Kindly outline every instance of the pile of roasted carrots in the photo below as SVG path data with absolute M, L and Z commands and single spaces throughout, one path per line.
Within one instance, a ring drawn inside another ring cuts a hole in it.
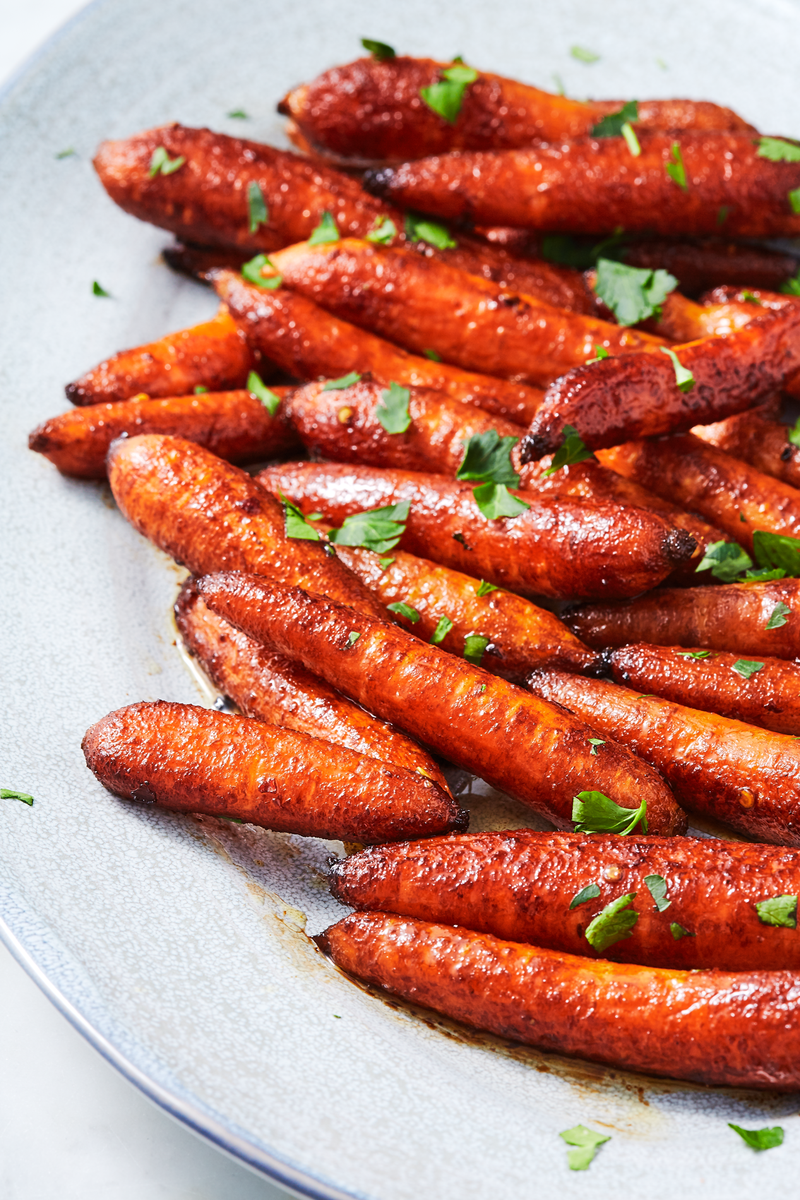
M 800 235 L 800 144 L 760 134 L 726 108 L 683 100 L 580 103 L 466 66 L 400 57 L 372 42 L 372 54 L 294 90 L 280 103 L 301 154 L 174 124 L 101 146 L 94 163 L 105 190 L 125 211 L 177 235 L 166 260 L 214 286 L 222 303 L 214 320 L 107 359 L 66 388 L 74 409 L 39 426 L 29 443 L 67 475 L 108 480 L 119 509 L 140 532 L 190 570 L 174 610 L 184 644 L 242 715 L 165 702 L 133 704 L 98 721 L 83 740 L 88 765 L 107 788 L 128 799 L 370 846 L 333 866 L 332 891 L 355 911 L 318 939 L 337 964 L 357 977 L 493 1033 L 600 1062 L 700 1082 L 796 1090 L 800 1073 L 800 429 L 779 417 L 800 391 L 800 279 L 795 258 L 743 239 Z M 548 819 L 559 832 L 465 833 L 469 815 L 450 794 L 441 759 L 474 773 Z M 686 839 L 687 812 L 722 825 L 719 838 Z

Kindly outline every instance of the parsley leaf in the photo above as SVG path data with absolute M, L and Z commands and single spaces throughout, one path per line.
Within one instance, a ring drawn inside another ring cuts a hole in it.
M 785 927 L 795 929 L 797 925 L 797 915 L 798 895 L 783 895 L 764 900 L 755 904 L 760 922 L 770 926 Z
M 577 60 L 587 64 L 590 64 L 600 60 L 600 55 L 586 48 L 574 44 L 570 49 L 571 56 Z
M 633 157 L 637 157 L 641 155 L 641 147 L 636 134 L 631 124 L 626 123 L 621 126 L 621 133 L 624 138 L 629 151 Z
M 402 616 L 415 623 L 420 620 L 420 613 L 411 606 L 403 602 L 396 602 L 386 606 L 389 611 L 394 612 Z
M 412 241 L 422 241 L 438 249 L 455 248 L 458 244 L 444 225 L 434 221 L 411 213 L 407 213 L 404 222 L 404 230 L 408 239 Z
M 513 436 L 500 437 L 495 429 L 490 429 L 483 433 L 476 434 L 464 443 L 465 449 L 464 456 L 456 474 L 457 479 L 517 485 L 520 477 L 511 464 L 510 454 L 519 439 Z
M 271 416 L 274 416 L 281 403 L 281 397 L 269 389 L 256 371 L 251 370 L 247 378 L 246 387 L 263 405 Z
M 766 624 L 765 628 L 769 630 L 781 627 L 787 623 L 787 617 L 791 612 L 791 608 L 782 602 L 778 602 L 774 608 Z
M 733 582 L 742 572 L 753 566 L 752 561 L 745 551 L 735 543 L 724 541 L 708 544 L 704 556 L 695 571 L 699 572 L 710 569 L 713 576 L 725 583 Z
M 762 302 L 753 292 L 748 289 L 743 289 L 741 293 L 741 300 L 744 302 L 752 303 L 759 306 L 763 306 Z
M 464 659 L 479 667 L 483 656 L 490 639 L 478 634 L 468 634 L 465 640 L 463 655 Z
M 330 531 L 329 538 L 331 542 L 343 545 L 362 547 L 371 550 L 380 555 L 392 550 L 397 546 L 404 532 L 410 505 L 410 501 L 403 501 L 394 505 L 353 514 L 344 521 L 340 529 Z
M 246 111 L 242 109 L 236 109 L 230 111 L 226 114 L 228 118 L 237 119 L 249 119 L 248 115 Z
M 759 566 L 781 569 L 794 578 L 800 576 L 800 539 L 756 529 L 753 536 L 753 547 L 755 560 Z
M 774 162 L 800 162 L 800 145 L 791 143 L 783 139 L 766 136 L 761 136 L 758 147 L 757 155 Z
M 272 290 L 281 286 L 283 280 L 281 275 L 277 273 L 274 265 L 266 254 L 259 254 L 241 266 L 240 271 L 245 280 L 263 289 Z M 264 267 L 269 267 L 275 274 L 265 277 L 262 273 Z
M 379 564 L 382 572 L 387 570 L 390 565 L 396 561 L 394 555 L 389 557 L 384 557 L 379 559 Z
M 668 176 L 683 190 L 688 192 L 688 187 L 681 149 L 679 142 L 673 142 L 671 150 L 671 159 L 665 163 L 665 169 Z
M 664 269 L 641 269 L 627 266 L 622 263 L 601 257 L 597 263 L 597 276 L 594 288 L 595 293 L 614 313 L 620 326 L 631 326 L 655 314 L 660 316 L 660 306 L 666 298 L 677 286 L 678 280 Z
M 24 792 L 4 788 L 0 788 L 0 799 L 14 799 L 22 802 L 29 806 L 34 805 L 34 797 Z
M 74 156 L 78 157 L 77 156 L 77 152 L 71 147 L 54 154 L 55 159 L 59 160 Z
M 320 222 L 313 230 L 308 239 L 308 245 L 326 244 L 336 242 L 340 240 L 340 235 L 334 219 L 332 215 L 329 211 L 325 210 L 322 215 Z
M 732 665 L 732 669 L 745 679 L 749 680 L 752 676 L 763 668 L 765 664 L 761 662 L 750 660 L 739 659 Z
M 720 226 L 725 223 L 730 211 L 730 206 L 721 206 L 718 210 L 716 222 Z
M 695 381 L 693 375 L 690 370 L 682 366 L 674 350 L 663 346 L 658 348 L 670 357 L 672 362 L 675 374 L 675 382 L 681 392 L 685 393 L 691 391 L 695 385 Z
M 787 572 L 781 569 L 774 569 L 763 567 L 762 568 L 748 569 L 741 578 L 742 581 L 757 581 L 762 582 L 786 578 Z
M 396 54 L 395 50 L 387 44 L 379 41 L 362 37 L 361 42 L 362 47 L 368 51 L 373 57 L 379 61 L 387 61 L 395 58 Z
M 634 100 L 625 103 L 618 112 L 607 115 L 591 128 L 590 136 L 601 138 L 620 136 L 622 132 L 622 128 L 625 123 L 629 123 L 638 119 L 638 102 Z
M 303 540 L 317 541 L 321 540 L 319 532 L 308 523 L 299 508 L 292 503 L 279 491 L 278 496 L 284 508 L 285 524 L 285 531 L 288 538 Z
M 110 298 L 112 298 L 110 293 L 101 286 L 99 282 L 95 280 L 92 285 L 92 293 L 96 296 Z
M 353 646 L 360 637 L 362 633 L 355 631 L 351 631 L 348 635 L 348 646 Z
M 663 912 L 671 905 L 671 901 L 666 898 L 667 894 L 667 882 L 663 876 L 656 874 L 645 876 L 644 882 L 652 897 L 656 907 L 659 912 Z
M 433 633 L 430 640 L 432 644 L 437 645 L 441 643 L 453 627 L 453 622 L 447 616 L 443 616 L 439 620 Z
M 679 657 L 684 657 L 682 658 L 701 660 L 710 657 L 712 652 L 708 650 L 695 651 L 677 652 Z
M 503 517 L 517 517 L 530 508 L 529 504 L 512 495 L 504 484 L 486 483 L 473 489 L 473 496 L 481 514 L 487 519 L 491 520 Z
M 596 756 L 598 746 L 606 744 L 605 740 L 596 738 L 589 738 L 589 743 L 591 744 L 592 748 L 590 752 L 591 755 Z
M 543 477 L 549 477 L 565 466 L 596 458 L 594 453 L 586 447 L 576 429 L 570 425 L 565 425 L 563 429 L 564 440 L 553 457 L 551 466 L 543 472 Z
M 609 351 L 600 345 L 595 345 L 595 358 L 587 359 L 585 365 L 591 365 L 610 357 Z
M 571 1129 L 561 1132 L 559 1135 L 567 1144 L 577 1148 L 568 1151 L 567 1156 L 568 1165 L 570 1170 L 586 1170 L 593 1160 L 600 1145 L 610 1140 L 610 1135 L 601 1135 L 580 1124 Z
M 596 265 L 600 257 L 611 259 L 624 255 L 626 235 L 619 227 L 615 232 L 594 245 L 587 245 L 568 234 L 551 234 L 544 237 L 541 243 L 541 256 L 547 260 L 584 270 Z
M 637 893 L 631 893 L 620 897 L 610 903 L 593 918 L 586 931 L 586 939 L 598 954 L 617 942 L 631 936 L 633 928 L 638 920 L 638 914 L 629 907 Z
M 360 381 L 362 375 L 352 370 L 351 372 L 339 378 L 326 381 L 321 390 L 323 391 L 336 390 L 341 390 L 351 386 Z
M 251 180 L 248 184 L 247 192 L 249 221 L 249 230 L 251 234 L 256 232 L 260 225 L 265 224 L 268 220 L 268 210 L 261 187 L 255 180 Z
M 795 424 L 795 425 L 790 428 L 787 427 L 787 442 L 793 446 L 800 447 L 800 418 L 799 416 Z M 798 292 L 800 295 L 800 285 L 798 288 Z
M 482 597 L 496 590 L 500 590 L 497 586 L 483 580 L 481 580 L 476 590 L 476 597 Z
M 670 931 L 674 939 L 678 940 L 686 936 L 693 937 L 697 935 L 690 932 L 677 922 L 672 922 L 670 925 Z
M 435 350 L 429 349 L 423 350 L 423 355 L 430 360 L 436 362 L 442 362 L 441 357 Z
M 628 836 L 641 821 L 642 832 L 647 832 L 646 801 L 644 799 L 638 809 L 623 808 L 599 791 L 583 791 L 573 798 L 572 820 L 576 831 L 585 833 L 606 832 Z
M 472 68 L 461 64 L 457 64 L 442 71 L 442 78 L 430 86 L 420 88 L 420 96 L 430 109 L 451 124 L 455 124 L 461 109 L 466 88 L 478 78 L 478 72 Z
M 796 214 L 800 214 L 800 188 L 799 188 L 788 191 L 788 198 L 792 211 Z
M 410 390 L 394 382 L 390 382 L 389 389 L 382 392 L 380 401 L 375 410 L 376 418 L 385 431 L 390 434 L 400 434 L 406 431 L 411 424 L 411 417 L 409 411 Z
M 572 899 L 569 906 L 570 911 L 592 899 L 598 898 L 601 894 L 599 886 L 595 883 L 591 883 L 586 886 L 577 893 Z
M 151 157 L 148 174 L 151 179 L 159 174 L 164 175 L 170 175 L 179 169 L 186 161 L 185 156 L 179 156 L 174 159 L 170 159 L 166 149 L 163 145 L 156 148 Z
M 795 295 L 800 295 L 800 269 L 796 274 L 788 280 L 783 283 L 780 288 L 780 292 L 784 294 Z
M 208 393 L 209 390 L 206 386 L 197 384 L 194 388 L 193 391 L 196 395 Z
M 366 234 L 364 239 L 372 243 L 387 245 L 396 237 L 398 232 L 394 221 L 387 217 L 383 218 L 376 216 L 374 225 Z
M 729 1127 L 735 1131 L 749 1147 L 758 1151 L 763 1151 L 781 1145 L 784 1139 L 784 1131 L 782 1127 L 766 1127 L 756 1130 L 748 1130 L 729 1122 Z

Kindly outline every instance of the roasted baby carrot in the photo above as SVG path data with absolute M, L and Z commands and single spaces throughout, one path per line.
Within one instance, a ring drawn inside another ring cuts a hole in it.
M 653 966 L 689 969 L 711 967 L 734 971 L 800 969 L 800 940 L 793 929 L 763 923 L 756 906 L 769 898 L 800 895 L 800 853 L 795 849 L 704 839 L 551 832 L 519 830 L 458 835 L 372 848 L 332 864 L 331 891 L 339 901 L 356 909 L 387 912 L 467 928 L 506 939 L 593 958 L 595 951 L 586 936 L 588 926 L 606 906 L 623 896 L 632 896 L 630 911 L 636 914 L 635 925 L 601 952 L 604 958 Z
M 667 270 L 678 279 L 681 292 L 694 297 L 710 288 L 728 284 L 748 288 L 761 287 L 777 289 L 797 271 L 797 261 L 793 256 L 760 246 L 731 242 L 718 238 L 696 239 L 660 239 L 635 236 L 625 240 L 624 261 L 629 265 L 642 268 Z
M 168 335 L 156 342 L 117 353 L 65 387 L 67 398 L 76 406 L 127 400 L 141 393 L 153 397 L 180 396 L 191 392 L 198 386 L 217 392 L 244 387 L 250 369 L 260 364 L 223 304 L 213 320 Z
M 588 679 L 548 668 L 531 674 L 528 685 L 542 698 L 565 707 L 606 736 L 621 742 L 661 772 L 684 808 L 725 823 L 756 840 L 800 846 L 800 745 L 797 739 L 654 696 L 642 695 L 606 680 Z
M 794 1016 L 800 997 L 800 976 L 794 971 L 723 972 L 711 971 L 690 972 L 599 961 L 494 938 L 490 935 L 388 914 L 355 912 L 327 930 L 316 940 L 342 970 L 375 986 L 500 1037 L 511 1038 L 551 1052 L 572 1055 L 617 1067 L 702 1083 L 790 1091 L 800 1087 L 800 1035 Z
M 726 207 L 725 234 L 740 237 L 796 236 L 800 231 L 800 214 L 795 213 L 789 196 L 800 184 L 800 163 L 768 160 L 758 154 L 759 139 L 746 132 L 685 132 L 679 133 L 654 132 L 640 134 L 640 156 L 633 157 L 623 137 L 587 138 L 524 149 L 454 152 L 367 172 L 365 179 L 367 189 L 394 204 L 457 220 L 470 220 L 479 225 L 506 225 L 536 230 L 601 235 L 622 228 L 631 232 L 712 236 L 719 231 L 719 209 Z
M 659 348 L 662 343 L 657 337 L 588 316 L 559 310 L 530 296 L 510 294 L 499 285 L 468 273 L 434 258 L 423 257 L 404 247 L 380 246 L 352 238 L 329 244 L 300 243 L 273 254 L 272 262 L 289 287 L 340 317 L 419 354 L 430 348 L 445 361 L 469 370 L 541 386 L 597 354 L 597 345 L 613 355 Z
M 638 808 L 646 800 L 646 816 L 652 832 L 681 832 L 686 819 L 657 773 L 626 750 L 609 741 L 595 748 L 588 742 L 593 731 L 559 709 L 472 664 L 424 643 L 399 627 L 296 588 L 274 586 L 258 576 L 230 573 L 203 577 L 197 588 L 208 606 L 249 635 L 296 660 L 383 719 L 391 721 L 442 756 L 500 788 L 562 827 L 570 825 L 574 795 L 585 789 L 598 789 L 625 808 Z
M 800 531 L 800 491 L 760 471 L 690 434 L 657 440 L 640 440 L 597 452 L 602 463 L 646 488 L 697 512 L 752 552 L 754 531 L 758 529 L 795 537 Z
M 652 511 L 614 504 L 590 503 L 563 496 L 541 497 L 529 492 L 511 492 L 528 507 L 517 516 L 489 519 L 482 514 L 473 496 L 471 484 L 436 475 L 401 470 L 330 464 L 295 463 L 266 469 L 257 478 L 266 489 L 282 492 L 305 512 L 319 511 L 335 526 L 354 513 L 409 501 L 410 507 L 401 543 L 402 548 L 487 581 L 525 594 L 567 597 L 632 596 L 655 585 L 696 554 L 695 539 Z
M 197 657 L 209 678 L 247 716 L 346 747 L 359 753 L 426 776 L 447 793 L 449 788 L 440 769 L 431 756 L 404 734 L 352 702 L 297 663 L 256 642 L 209 609 L 199 595 L 195 580 L 191 577 L 183 584 L 175 606 L 176 623 L 189 653 Z
M 525 146 L 546 139 L 571 139 L 588 135 L 604 116 L 620 111 L 623 101 L 576 101 L 489 72 L 476 73 L 466 87 L 453 120 L 446 119 L 423 100 L 422 90 L 436 85 L 455 64 L 398 55 L 389 59 L 362 58 L 326 71 L 312 81 L 292 89 L 278 105 L 278 111 L 291 118 L 289 133 L 300 145 L 335 161 L 358 166 L 377 161 L 401 161 L 459 149 L 496 149 Z M 676 99 L 640 101 L 634 124 L 641 129 L 750 129 L 733 111 L 710 103 Z
M 548 388 L 544 401 L 533 419 L 522 448 L 523 462 L 554 451 L 562 442 L 565 423 L 574 426 L 585 443 L 593 449 L 613 446 L 637 438 L 685 431 L 698 424 L 707 424 L 763 403 L 800 369 L 800 305 L 780 311 L 768 311 L 729 336 L 715 336 L 672 347 L 668 354 L 634 354 L 610 358 L 588 366 L 574 368 Z
M 792 659 L 800 657 L 800 579 L 781 579 L 776 581 L 727 584 L 712 588 L 660 589 L 623 604 L 599 604 L 582 606 L 564 614 L 565 621 L 584 642 L 599 649 L 641 642 L 670 646 L 696 647 Z M 775 625 L 773 615 L 779 605 L 790 609 L 783 625 Z
M 714 424 L 694 427 L 691 433 L 729 454 L 750 464 L 758 470 L 796 488 L 800 488 L 800 446 L 789 440 L 790 427 L 776 419 L 776 413 L 771 405 L 758 409 L 750 410 Z
M 356 752 L 346 747 L 254 720 L 189 705 L 160 701 L 132 704 L 106 716 L 88 729 L 82 744 L 88 767 L 105 787 L 124 798 L 175 810 L 237 819 L 277 831 L 366 842 L 395 840 L 466 828 L 467 815 L 447 793 L 425 776 Z
M 465 371 L 451 365 L 410 354 L 387 341 L 332 315 L 297 293 L 283 287 L 269 291 L 245 282 L 238 274 L 225 270 L 212 272 L 215 288 L 230 306 L 233 315 L 253 345 L 289 373 L 301 379 L 325 378 L 338 379 L 352 372 L 369 373 L 380 383 L 435 388 L 462 402 L 525 424 L 530 420 L 542 401 L 542 391 L 525 385 Z
M 696 648 L 690 650 L 639 643 L 620 647 L 611 653 L 610 660 L 615 680 L 639 692 L 650 693 L 679 704 L 702 709 L 783 734 L 800 735 L 800 665 L 783 659 L 764 656 L 759 660 L 744 664 L 737 654 Z
M 143 396 L 128 400 L 73 409 L 41 423 L 29 436 L 29 448 L 44 455 L 64 474 L 81 478 L 102 479 L 106 474 L 106 457 L 109 446 L 116 438 L 146 433 L 159 433 L 179 436 L 202 445 L 221 458 L 234 463 L 247 463 L 281 456 L 298 448 L 299 439 L 287 417 L 284 399 L 290 388 L 271 388 L 275 412 L 271 414 L 260 399 L 246 390 L 154 399 Z
M 288 537 L 282 506 L 241 469 L 224 462 L 204 448 L 180 438 L 152 433 L 113 442 L 108 455 L 109 482 L 116 502 L 133 527 L 195 574 L 224 569 L 256 571 L 328 595 L 381 616 L 383 609 L 340 561 L 327 553 L 320 542 Z

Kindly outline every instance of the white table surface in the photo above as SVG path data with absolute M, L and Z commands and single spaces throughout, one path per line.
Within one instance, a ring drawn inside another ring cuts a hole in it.
M 287 1194 L 216 1150 L 161 1111 L 112 1068 L 67 1022 L 0 944 L 0 1197 L 4 1200 L 283 1200 Z M 76 0 L 0 0 L 0 85 L 19 68 L 36 48 L 84 5 Z

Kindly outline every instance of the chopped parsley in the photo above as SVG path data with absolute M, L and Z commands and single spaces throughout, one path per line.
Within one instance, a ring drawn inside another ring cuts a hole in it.
M 431 636 L 430 640 L 432 644 L 437 645 L 441 643 L 453 627 L 453 622 L 447 616 L 443 616 L 439 620 Z
M 378 61 L 387 61 L 395 58 L 396 54 L 395 50 L 387 44 L 380 41 L 366 38 L 361 38 L 361 45 L 365 49 Z
M 398 231 L 394 221 L 387 217 L 383 218 L 376 216 L 373 226 L 365 235 L 365 239 L 371 243 L 387 245 L 397 236 Z
M 566 93 L 563 81 L 558 74 L 554 73 L 552 77 L 556 87 L 557 94 L 565 97 Z
M 340 240 L 340 235 L 333 216 L 329 211 L 325 210 L 318 225 L 313 230 L 308 239 L 308 245 L 326 244 L 336 242 Z
M 15 799 L 29 806 L 34 805 L 34 798 L 32 795 L 16 790 L 4 788 L 0 788 L 0 799 Z
M 590 754 L 596 757 L 597 753 L 597 747 L 606 744 L 605 740 L 596 738 L 589 738 L 589 742 L 592 747 Z
M 268 210 L 261 187 L 254 179 L 248 182 L 247 192 L 249 223 L 249 230 L 251 234 L 256 232 L 260 225 L 267 223 L 268 219 Z
M 242 109 L 235 109 L 230 111 L 226 114 L 228 118 L 235 119 L 243 119 L 241 120 L 250 119 L 246 111 Z
M 411 424 L 411 417 L 409 411 L 410 390 L 392 381 L 388 390 L 382 391 L 380 401 L 375 410 L 376 419 L 386 432 L 393 435 L 405 432 Z
M 764 667 L 764 663 L 751 660 L 739 659 L 732 665 L 732 669 L 746 680 L 748 680 Z
M 590 64 L 600 60 L 600 55 L 591 50 L 578 45 L 573 45 L 570 49 L 570 53 L 573 58 L 583 63 Z
M 425 104 L 435 113 L 451 124 L 455 124 L 462 107 L 464 97 L 467 87 L 478 78 L 478 72 L 462 63 L 458 63 L 443 70 L 441 79 L 429 86 L 420 88 L 420 95 Z
M 275 415 L 281 403 L 281 397 L 269 389 L 256 371 L 251 370 L 248 376 L 246 384 L 246 389 L 259 400 L 271 416 Z
M 638 920 L 638 914 L 629 907 L 636 896 L 636 892 L 622 896 L 611 902 L 594 917 L 586 931 L 586 939 L 596 952 L 600 954 L 609 947 L 619 941 L 631 936 L 634 927 Z
M 618 112 L 607 115 L 591 128 L 590 136 L 601 138 L 621 136 L 623 124 L 638 120 L 638 102 L 635 100 L 625 103 Z
M 788 280 L 783 283 L 780 288 L 780 292 L 784 294 L 795 295 L 800 295 L 800 269 L 796 274 Z
M 424 349 L 423 352 L 424 356 L 430 360 L 436 362 L 442 362 L 441 356 L 434 350 L 430 349 Z
M 278 495 L 284 509 L 285 523 L 285 531 L 288 538 L 302 540 L 321 541 L 319 532 L 312 526 L 307 521 L 299 508 L 292 503 L 279 491 Z
M 208 393 L 209 389 L 205 386 L 199 384 L 194 386 L 193 393 L 197 395 Z
M 671 901 L 667 899 L 667 882 L 663 876 L 656 874 L 645 876 L 644 882 L 650 893 L 656 907 L 659 912 L 663 912 L 671 905 Z
M 800 447 L 800 418 L 799 416 L 795 424 L 793 427 L 787 427 L 787 442 L 796 447 Z
M 326 381 L 321 390 L 323 391 L 338 390 L 342 390 L 355 384 L 361 380 L 361 374 L 351 370 L 351 372 L 336 379 Z
M 757 155 L 774 162 L 800 162 L 800 145 L 792 143 L 782 139 L 766 136 L 762 136 L 759 141 Z
M 784 1131 L 782 1127 L 766 1127 L 756 1130 L 747 1130 L 734 1123 L 728 1122 L 729 1127 L 735 1131 L 749 1147 L 757 1151 L 763 1151 L 781 1145 L 784 1139 Z
M 598 898 L 601 894 L 599 886 L 595 883 L 591 883 L 586 886 L 577 893 L 572 899 L 569 906 L 570 911 L 592 899 Z
M 602 346 L 595 344 L 595 358 L 587 359 L 585 365 L 591 365 L 610 357 L 609 351 Z
M 758 566 L 781 569 L 790 576 L 796 577 L 800 576 L 800 539 L 756 529 L 753 536 L 754 557 Z
M 628 835 L 641 823 L 642 832 L 646 833 L 648 828 L 646 816 L 646 800 L 643 800 L 638 809 L 623 808 L 601 792 L 597 791 L 583 791 L 573 798 L 572 818 L 576 832 L 589 833 L 604 832 Z
M 483 516 L 488 519 L 518 516 L 531 506 L 512 495 L 508 490 L 507 484 L 515 485 L 519 483 L 519 476 L 511 464 L 510 455 L 512 449 L 519 439 L 512 436 L 500 437 L 494 428 L 483 433 L 474 435 L 466 442 L 464 456 L 456 474 L 456 479 L 481 481 L 481 485 L 473 490 L 474 499 Z
M 74 148 L 70 147 L 55 154 L 54 157 L 58 160 L 64 159 L 69 157 L 76 156 L 77 158 L 77 153 Z
M 781 627 L 787 623 L 787 617 L 791 612 L 791 608 L 782 602 L 778 602 L 774 608 L 766 624 L 765 628 L 769 630 Z
M 416 609 L 404 602 L 400 601 L 387 605 L 388 610 L 404 617 L 414 623 L 420 621 L 420 614 Z
M 601 1135 L 580 1124 L 570 1129 L 562 1132 L 558 1135 L 570 1146 L 575 1147 L 567 1152 L 567 1160 L 569 1169 L 575 1171 L 588 1169 L 596 1154 L 599 1147 L 610 1139 L 610 1135 Z
M 565 466 L 576 464 L 591 459 L 595 459 L 594 453 L 585 446 L 576 428 L 570 425 L 565 425 L 563 429 L 564 440 L 554 455 L 550 467 L 543 472 L 543 477 L 549 477 Z
M 379 558 L 379 564 L 382 572 L 386 571 L 391 564 L 395 562 L 395 558 L 396 557 L 392 556 L 387 557 Z
M 277 272 L 275 267 L 267 255 L 262 253 L 256 256 L 241 266 L 240 271 L 245 280 L 263 289 L 271 290 L 280 287 L 282 283 L 282 276 Z M 264 267 L 268 267 L 275 273 L 266 277 L 262 274 Z
M 751 303 L 759 306 L 763 306 L 762 302 L 753 292 L 748 289 L 743 289 L 741 293 L 741 301 Z
M 112 298 L 110 293 L 101 286 L 99 282 L 95 280 L 92 285 L 92 291 L 93 295 L 101 297 Z
M 185 156 L 179 156 L 174 159 L 170 159 L 166 149 L 163 145 L 156 148 L 151 157 L 148 174 L 151 179 L 159 174 L 164 175 L 169 175 L 177 171 L 186 161 Z
M 693 651 L 677 652 L 678 656 L 688 659 L 701 660 L 710 657 L 712 652 L 708 650 L 700 650 L 698 651 Z
M 713 542 L 707 546 L 703 558 L 695 570 L 699 572 L 710 569 L 713 576 L 725 583 L 734 582 L 743 572 L 754 565 L 749 556 L 738 544 L 725 541 Z
M 788 191 L 788 198 L 792 211 L 796 214 L 800 214 L 800 188 L 799 188 Z
M 697 935 L 685 929 L 682 925 L 677 922 L 672 922 L 670 925 L 670 932 L 675 940 L 679 940 L 684 937 L 694 937 Z
M 729 206 L 722 205 L 718 210 L 716 222 L 720 227 L 727 220 L 730 210 Z
M 355 631 L 351 631 L 348 635 L 348 646 L 353 646 L 360 637 L 362 633 Z
M 545 259 L 582 270 L 595 266 L 600 256 L 608 259 L 624 257 L 626 236 L 620 226 L 610 235 L 593 245 L 587 245 L 568 234 L 551 234 L 544 237 L 541 243 L 541 256 Z
M 481 579 L 477 588 L 476 589 L 476 597 L 482 597 L 496 590 L 500 590 L 497 586 L 490 583 L 482 579 Z
M 483 655 L 489 643 L 490 639 L 478 634 L 468 634 L 465 640 L 463 656 L 466 660 L 476 666 L 480 666 Z
M 777 897 L 770 898 L 755 904 L 760 922 L 766 925 L 796 929 L 797 925 L 797 915 L 798 895 L 782 895 Z
M 397 504 L 354 514 L 347 518 L 340 529 L 330 531 L 329 539 L 332 543 L 369 549 L 380 555 L 385 554 L 396 547 L 404 533 L 410 505 L 410 501 L 402 501 Z
M 411 213 L 407 213 L 404 222 L 404 231 L 407 238 L 414 242 L 422 241 L 438 249 L 444 249 L 455 248 L 458 244 L 444 225 L 434 221 Z
M 671 149 L 671 159 L 665 163 L 665 169 L 668 176 L 683 190 L 688 192 L 688 187 L 685 169 L 682 156 L 681 148 L 679 142 L 673 142 Z
M 690 370 L 684 367 L 680 362 L 675 351 L 669 348 L 663 346 L 658 348 L 670 357 L 672 362 L 675 374 L 675 382 L 680 391 L 684 393 L 691 391 L 695 385 L 694 377 Z
M 607 258 L 599 258 L 597 264 L 597 274 L 594 290 L 597 296 L 613 311 L 619 325 L 623 327 L 633 325 L 654 315 L 660 316 L 662 303 L 677 286 L 678 280 L 664 269 L 638 269 Z
M 641 147 L 637 136 L 631 124 L 626 123 L 622 125 L 621 132 L 629 151 L 633 157 L 637 157 L 641 155 Z

